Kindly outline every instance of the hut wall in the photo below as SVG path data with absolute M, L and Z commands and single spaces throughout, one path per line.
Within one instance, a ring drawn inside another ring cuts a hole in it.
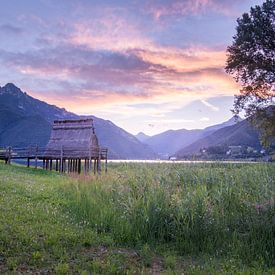
M 83 158 L 88 157 L 97 157 L 99 153 L 99 147 L 98 140 L 95 134 L 94 130 L 93 119 L 84 119 L 82 120 L 60 120 L 54 121 L 50 139 L 47 145 L 45 154 L 54 156 L 56 155 L 60 155 L 62 149 L 63 153 L 63 157 L 79 157 Z

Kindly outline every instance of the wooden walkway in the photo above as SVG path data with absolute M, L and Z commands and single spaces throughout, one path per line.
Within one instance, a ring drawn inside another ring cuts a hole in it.
M 34 167 L 42 166 L 43 169 L 49 170 L 53 170 L 58 171 L 62 173 L 79 173 L 80 175 L 82 168 L 86 174 L 92 171 L 95 173 L 101 173 L 102 167 L 102 161 L 104 164 L 104 169 L 107 173 L 107 155 L 108 151 L 107 148 L 94 148 L 89 150 L 85 149 L 77 148 L 67 148 L 63 147 L 59 150 L 54 150 L 36 146 L 32 147 L 24 148 L 15 148 L 11 147 L 1 148 L 0 146 L 0 160 L 4 160 L 6 164 L 10 164 L 12 160 L 16 160 L 25 159 L 29 168 L 32 160 L 34 163 Z

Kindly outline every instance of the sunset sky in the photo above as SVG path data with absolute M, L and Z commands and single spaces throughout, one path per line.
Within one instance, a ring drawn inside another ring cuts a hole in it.
M 131 133 L 135 134 L 142 131 L 150 135 L 169 129 L 185 129 L 201 128 L 225 121 L 231 117 L 230 109 L 233 102 L 233 95 L 238 92 L 238 87 L 232 78 L 224 72 L 226 56 L 226 47 L 231 44 L 235 30 L 237 17 L 263 1 L 245 0 L 161 0 L 151 1 L 57 0 L 0 0 L 0 87 L 11 81 L 30 95 L 79 114 L 89 114 L 110 120 Z

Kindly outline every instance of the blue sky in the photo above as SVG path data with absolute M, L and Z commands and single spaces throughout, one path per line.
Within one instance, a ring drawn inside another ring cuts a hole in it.
M 226 47 L 231 44 L 235 30 L 237 17 L 263 1 L 235 0 L 215 0 L 127 1 L 53 0 L 1 0 L 0 19 L 0 86 L 12 82 L 31 95 L 79 114 L 92 114 L 112 121 L 132 133 L 142 131 L 150 135 L 169 129 L 188 129 L 201 128 L 230 119 L 234 93 L 238 93 L 239 86 L 224 71 L 226 56 Z

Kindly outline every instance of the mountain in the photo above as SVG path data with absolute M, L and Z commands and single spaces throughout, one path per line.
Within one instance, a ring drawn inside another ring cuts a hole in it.
M 24 147 L 32 144 L 36 144 L 40 146 L 45 146 L 49 140 L 52 122 L 57 119 L 77 119 L 82 117 L 63 109 L 34 98 L 23 92 L 12 83 L 8 83 L 4 87 L 0 88 L 0 146 L 9 146 Z M 102 147 L 109 147 L 109 158 L 132 159 L 152 159 L 157 157 L 155 153 L 146 145 L 142 144 L 138 139 L 121 128 L 112 123 L 111 121 L 105 120 L 92 116 L 94 120 L 96 130 L 100 143 Z
M 151 137 L 147 135 L 142 132 L 140 132 L 136 135 L 135 136 L 139 141 L 143 142 L 150 138 Z
M 201 148 L 206 148 L 211 146 L 236 145 L 240 145 L 253 147 L 257 149 L 261 148 L 259 137 L 259 133 L 253 128 L 247 120 L 244 120 L 236 124 L 226 127 L 225 127 L 213 132 L 209 135 L 200 139 L 178 151 L 175 155 L 179 158 L 189 155 L 193 155 L 199 152 Z
M 153 136 L 146 139 L 143 142 L 151 147 L 153 150 L 164 158 L 166 158 L 174 154 L 179 150 L 191 144 L 197 140 L 208 135 L 209 135 L 219 129 L 232 125 L 236 123 L 234 118 L 232 118 L 227 121 L 223 123 L 211 126 L 204 129 L 187 130 L 185 129 L 173 130 L 169 130 Z
M 216 131 L 220 129 L 225 128 L 225 127 L 234 125 L 239 122 L 243 120 L 239 117 L 233 117 L 228 120 L 222 123 L 207 127 L 204 129 L 204 133 L 206 134 L 211 132 L 212 134 L 215 130 Z
M 94 116 L 88 116 L 93 118 L 97 135 L 100 142 L 102 146 L 107 147 L 109 150 L 110 155 L 117 159 L 156 159 L 158 156 L 154 153 L 150 147 L 145 144 L 141 143 L 135 136 L 127 132 L 110 121 L 101 119 Z

